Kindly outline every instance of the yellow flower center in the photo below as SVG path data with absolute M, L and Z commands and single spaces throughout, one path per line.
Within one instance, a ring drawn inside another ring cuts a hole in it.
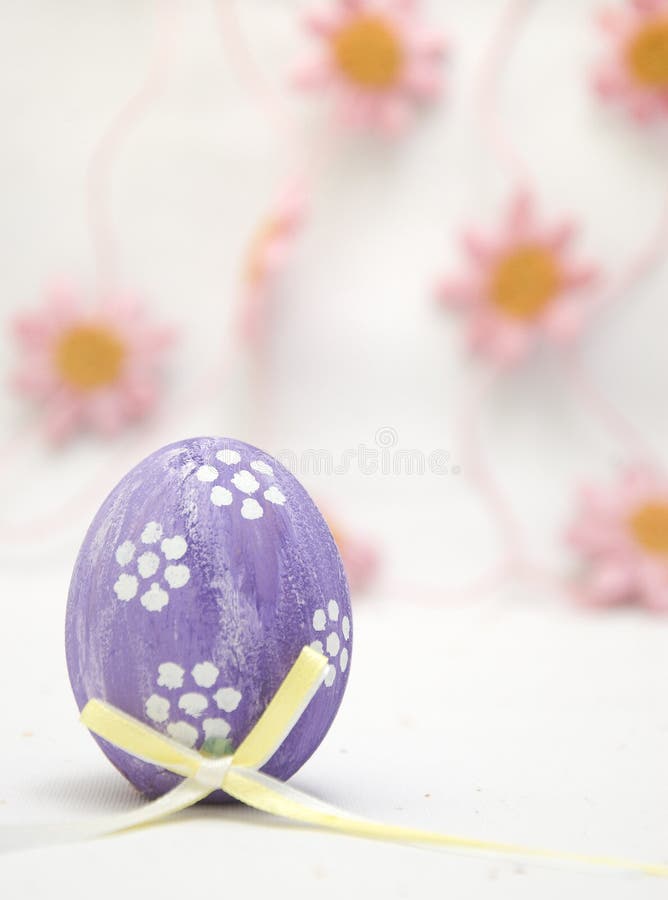
M 338 31 L 333 40 L 333 51 L 335 60 L 342 73 L 351 81 L 366 89 L 388 89 L 396 83 L 403 64 L 403 53 L 399 38 L 395 30 L 382 17 L 373 15 L 361 15 Z
M 668 555 L 668 503 L 653 502 L 645 505 L 636 510 L 630 518 L 629 523 L 634 538 L 643 548 L 651 553 L 663 555 Z
M 490 292 L 492 302 L 507 315 L 521 319 L 531 319 L 538 315 L 549 303 L 560 288 L 561 278 L 559 268 L 552 254 L 546 249 L 536 246 L 524 246 L 513 250 L 498 263 L 491 279 Z
M 102 326 L 90 325 L 74 326 L 62 335 L 55 349 L 55 364 L 63 380 L 71 386 L 80 390 L 92 390 L 114 382 L 118 378 L 125 355 L 125 348 L 114 332 Z
M 631 41 L 627 50 L 627 59 L 629 67 L 637 81 L 649 88 L 668 88 L 668 18 L 662 18 L 651 22 L 640 29 Z
M 282 227 L 281 220 L 274 218 L 270 218 L 258 228 L 250 243 L 245 262 L 244 271 L 245 279 L 251 284 L 256 284 L 263 278 L 266 266 L 264 256 L 267 245 L 279 235 Z

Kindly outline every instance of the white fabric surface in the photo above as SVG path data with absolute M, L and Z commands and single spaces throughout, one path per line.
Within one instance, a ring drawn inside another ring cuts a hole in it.
M 58 509 L 76 485 L 94 479 L 83 508 L 52 524 L 36 543 L 0 542 L 0 710 L 0 823 L 68 821 L 130 807 L 139 801 L 78 724 L 64 666 L 63 621 L 69 574 L 88 519 L 126 467 L 162 442 L 197 433 L 234 434 L 276 451 L 373 447 L 378 429 L 393 429 L 400 449 L 446 449 L 462 474 L 428 475 L 300 474 L 310 490 L 383 546 L 384 579 L 372 595 L 358 600 L 350 690 L 329 736 L 294 782 L 324 799 L 369 817 L 500 840 L 668 862 L 666 621 L 632 610 L 602 616 L 571 609 L 560 595 L 519 585 L 471 602 L 454 602 L 447 590 L 487 570 L 499 552 L 498 539 L 454 445 L 456 409 L 471 377 L 456 322 L 435 312 L 430 290 L 438 273 L 460 262 L 453 235 L 464 220 L 495 223 L 509 184 L 477 131 L 472 86 L 499 4 L 434 0 L 427 7 L 454 43 L 447 99 L 397 147 L 363 139 L 339 142 L 319 178 L 313 216 L 285 285 L 273 345 L 270 419 L 254 425 L 243 367 L 235 365 L 213 401 L 182 409 L 174 422 L 143 439 L 131 436 L 113 447 L 87 439 L 54 456 L 31 433 L 17 456 L 0 468 L 0 523 L 27 522 Z M 233 356 L 228 327 L 240 251 L 289 168 L 290 156 L 222 52 L 210 5 L 196 1 L 183 12 L 178 54 L 166 92 L 122 150 L 113 178 L 113 206 L 125 282 L 144 291 L 184 331 L 171 390 L 191 380 L 221 352 Z M 240 808 L 198 810 L 166 825 L 84 846 L 66 846 L 0 858 L 0 894 L 5 897 L 113 898 L 142 890 L 163 898 L 206 895 L 355 897 L 646 898 L 665 896 L 666 884 L 637 876 L 614 875 L 383 845 L 285 827 Z M 3 317 L 37 302 L 45 283 L 58 272 L 92 283 L 92 261 L 83 205 L 85 163 L 112 114 L 137 86 L 147 66 L 156 4 L 25 1 L 2 5 L 0 103 L 0 225 Z M 587 224 L 581 248 L 614 274 L 652 231 L 667 189 L 664 144 L 601 110 L 586 89 L 586 70 L 597 50 L 591 4 L 536 0 L 503 81 L 501 107 L 550 208 L 578 214 Z M 558 366 L 548 360 L 496 387 L 485 408 L 485 449 L 525 525 L 536 557 L 568 571 L 559 539 L 578 477 L 608 478 L 622 454 L 563 383 Z M 665 444 L 666 266 L 616 306 L 587 341 L 587 360 L 601 382 L 659 451 Z M 257 63 L 276 86 L 306 43 L 296 26 L 297 3 L 245 0 L 242 22 Z M 22 401 L 0 393 L 3 445 L 28 418 Z M 287 97 L 312 140 L 322 125 L 320 102 Z M 3 333 L 1 363 L 8 375 L 13 355 L 11 339 Z

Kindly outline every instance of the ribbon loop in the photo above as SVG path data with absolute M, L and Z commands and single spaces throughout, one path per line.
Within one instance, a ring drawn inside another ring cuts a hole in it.
M 92 699 L 83 709 L 81 719 L 90 730 L 127 752 L 185 777 L 184 781 L 167 794 L 139 810 L 111 818 L 106 825 L 88 833 L 89 837 L 112 833 L 159 819 L 192 805 L 219 788 L 251 807 L 304 824 L 374 839 L 470 850 L 519 858 L 640 872 L 668 878 L 668 866 L 611 858 L 539 849 L 427 831 L 377 822 L 357 817 L 315 799 L 259 771 L 281 745 L 308 705 L 322 683 L 329 663 L 327 658 L 309 647 L 305 647 L 261 717 L 232 756 L 211 758 L 181 745 L 106 703 Z
M 212 790 L 223 789 L 225 779 L 232 763 L 232 755 L 219 758 L 202 757 L 199 767 L 194 777 L 198 784 L 206 787 L 210 787 Z

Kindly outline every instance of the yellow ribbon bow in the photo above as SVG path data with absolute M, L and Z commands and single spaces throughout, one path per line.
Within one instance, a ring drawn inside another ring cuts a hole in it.
M 230 757 L 214 758 L 185 747 L 105 702 L 91 699 L 82 711 L 81 720 L 93 732 L 128 753 L 184 777 L 182 782 L 162 797 L 138 809 L 63 828 L 56 826 L 30 827 L 25 835 L 13 828 L 0 837 L 0 849 L 10 849 L 66 840 L 91 838 L 124 830 L 164 818 L 199 801 L 218 788 L 247 805 L 274 815 L 314 826 L 375 839 L 470 850 L 516 857 L 638 871 L 657 876 L 668 876 L 668 866 L 647 864 L 620 859 L 551 851 L 461 837 L 380 823 L 357 817 L 315 799 L 259 771 L 281 745 L 321 685 L 328 665 L 328 658 L 306 646 L 250 734 Z

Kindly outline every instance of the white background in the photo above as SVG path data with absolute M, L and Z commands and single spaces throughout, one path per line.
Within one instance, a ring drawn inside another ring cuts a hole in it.
M 475 374 L 462 348 L 460 325 L 435 309 L 432 287 L 438 275 L 461 262 L 454 237 L 464 221 L 495 225 L 510 185 L 478 129 L 474 85 L 500 4 L 432 0 L 428 18 L 448 33 L 452 46 L 447 97 L 399 144 L 352 138 L 333 141 L 317 178 L 313 214 L 281 293 L 271 348 L 268 409 L 260 417 L 230 330 L 240 254 L 293 163 L 290 151 L 222 48 L 213 9 L 205 1 L 182 4 L 175 55 L 164 92 L 122 147 L 112 173 L 112 198 L 124 284 L 145 292 L 162 316 L 178 325 L 183 335 L 165 398 L 171 416 L 147 433 L 131 433 L 113 446 L 85 438 L 57 454 L 43 446 L 30 411 L 6 390 L 0 396 L 3 448 L 21 434 L 15 453 L 0 453 L 0 738 L 0 824 L 70 820 L 132 805 L 136 798 L 77 723 L 64 665 L 63 620 L 70 569 L 89 518 L 123 471 L 156 446 L 195 433 L 231 434 L 275 451 L 372 447 L 378 429 L 393 428 L 401 449 L 447 449 L 459 475 L 301 474 L 313 493 L 383 550 L 383 575 L 371 595 L 355 598 L 355 650 L 349 689 L 339 716 L 323 745 L 294 782 L 365 816 L 479 837 L 668 862 L 666 622 L 636 610 L 597 615 L 572 608 L 561 593 L 522 583 L 467 601 L 453 591 L 488 571 L 502 551 L 498 534 L 472 485 L 457 445 L 456 414 Z M 196 812 L 164 826 L 87 845 L 63 847 L 0 858 L 2 897 L 114 897 L 131 890 L 169 897 L 201 895 L 359 897 L 634 897 L 665 896 L 665 884 L 638 876 L 612 875 L 375 844 L 273 824 L 246 810 L 227 808 Z M 92 151 L 116 111 L 140 84 L 150 59 L 157 5 L 144 0 L 0 3 L 0 196 L 1 316 L 38 304 L 47 281 L 62 273 L 91 288 L 93 259 L 85 215 L 85 173 Z M 519 34 L 499 95 L 504 122 L 527 160 L 548 214 L 574 213 L 584 222 L 581 250 L 614 277 L 647 240 L 666 201 L 666 136 L 645 134 L 599 106 L 587 88 L 587 72 L 601 44 L 592 24 L 593 3 L 536 0 Z M 571 561 L 559 542 L 580 478 L 608 479 L 625 455 L 565 383 L 559 364 L 549 355 L 492 389 L 483 406 L 485 452 L 525 528 L 534 558 L 567 576 Z M 665 266 L 620 300 L 584 341 L 587 366 L 660 454 L 668 436 L 665 409 L 668 272 Z M 257 64 L 293 114 L 306 147 L 322 140 L 326 103 L 290 94 L 286 73 L 309 45 L 297 25 L 298 2 L 244 0 L 242 26 Z M 198 405 L 191 393 L 217 357 L 230 362 L 217 388 Z M 5 332 L 0 347 L 3 375 L 11 372 L 15 348 Z M 70 495 L 84 489 L 76 509 L 63 509 Z

